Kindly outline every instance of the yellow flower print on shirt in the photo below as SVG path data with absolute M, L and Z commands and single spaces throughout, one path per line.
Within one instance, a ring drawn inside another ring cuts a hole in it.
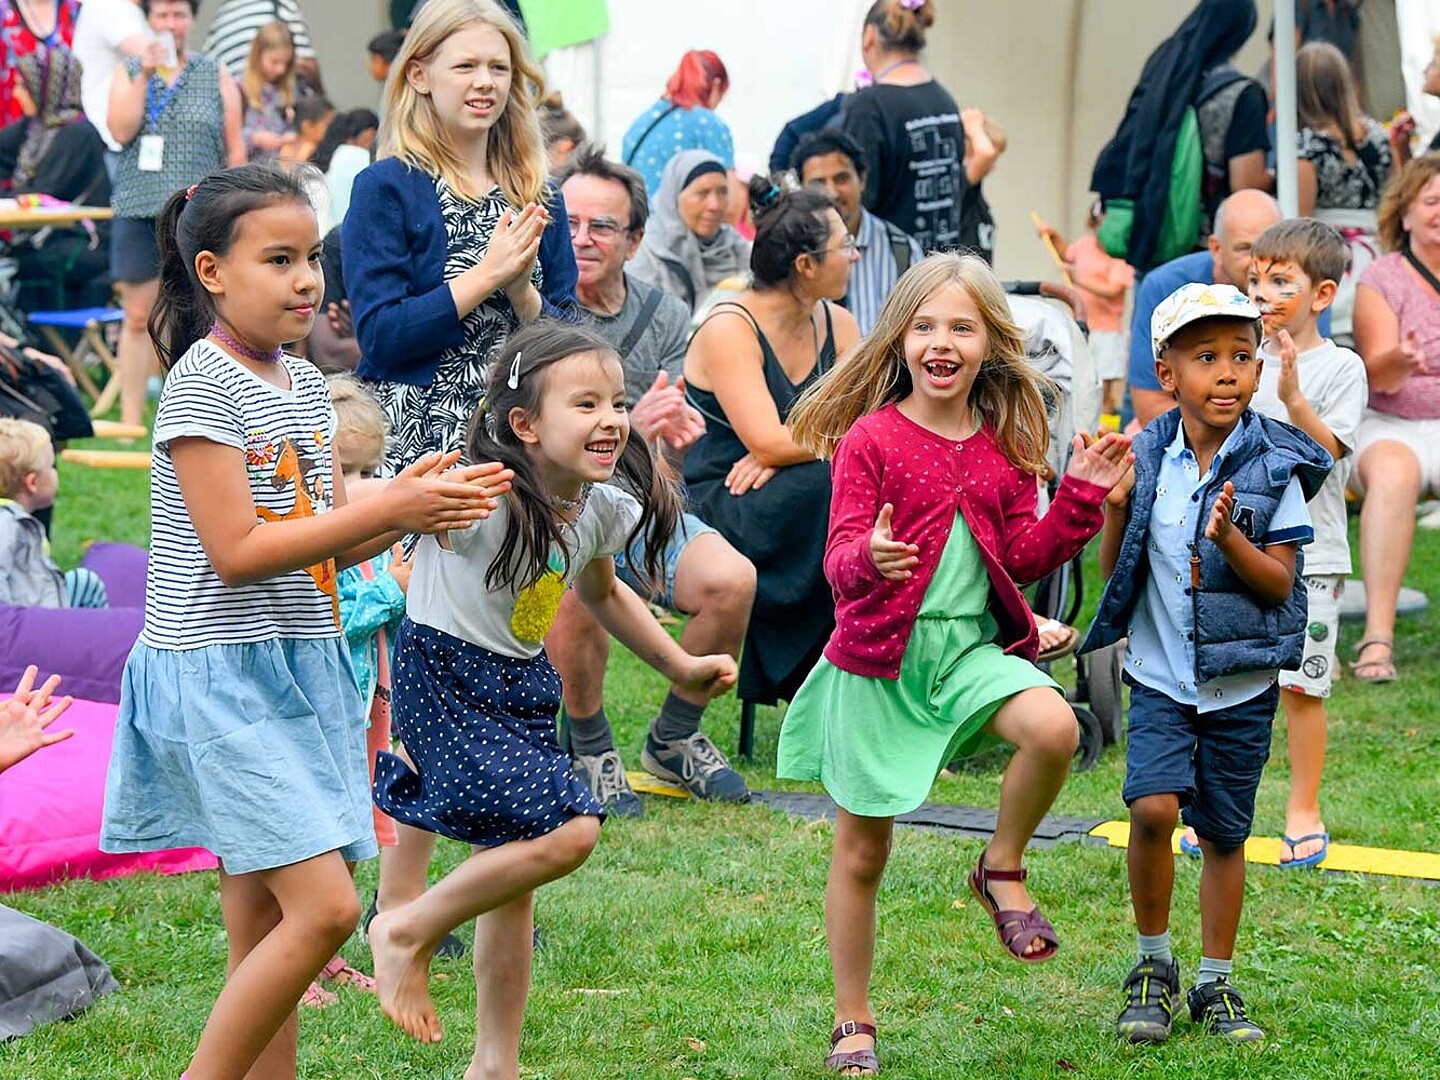
M 557 553 L 551 552 L 547 569 L 539 579 L 518 594 L 510 621 L 511 630 L 522 643 L 535 644 L 542 641 L 553 623 L 566 587 L 563 562 Z

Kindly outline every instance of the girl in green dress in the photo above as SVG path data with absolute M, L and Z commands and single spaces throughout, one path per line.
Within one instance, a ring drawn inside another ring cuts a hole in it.
M 969 880 L 1010 954 L 1024 962 L 1048 961 L 1059 948 L 1058 937 L 1025 891 L 1022 852 L 1062 785 L 1078 739 L 1075 718 L 1055 683 L 1033 666 L 1039 634 L 1017 584 L 1038 580 L 1071 559 L 1101 527 L 1104 496 L 1130 469 L 1129 437 L 1110 434 L 1093 443 L 1077 436 L 1067 471 L 1044 518 L 1035 515 L 1048 442 L 1043 377 L 1030 368 L 999 282 L 986 264 L 975 256 L 933 255 L 908 270 L 889 296 L 873 333 L 800 398 L 789 420 L 796 443 L 833 462 L 833 496 L 824 570 L 836 597 L 836 627 L 823 656 L 788 709 L 780 737 L 777 771 L 781 777 L 821 781 L 838 805 L 835 842 L 826 894 L 826 922 L 836 989 L 836 1015 L 827 1067 L 851 1076 L 878 1073 L 869 987 L 875 938 L 875 898 L 890 848 L 893 818 L 919 806 L 942 764 L 996 737 L 1016 747 L 1002 785 L 996 831 Z

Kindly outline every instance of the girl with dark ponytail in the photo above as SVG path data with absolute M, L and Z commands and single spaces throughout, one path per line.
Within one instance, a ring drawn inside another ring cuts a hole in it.
M 750 255 L 751 289 L 715 306 L 693 336 L 683 365 L 688 401 L 706 417 L 706 432 L 685 454 L 684 476 L 693 511 L 756 565 L 757 590 L 741 666 L 740 695 L 762 703 L 789 698 L 812 667 L 833 626 L 834 603 L 822 569 L 830 491 L 829 468 L 792 440 L 784 422 L 796 397 L 860 337 L 853 315 L 832 303 L 846 295 L 849 271 L 857 257 L 853 240 L 837 210 L 823 194 L 812 190 L 785 190 L 768 176 L 756 175 L 749 184 L 756 234 Z
M 630 438 L 623 369 L 615 350 L 591 331 L 542 319 L 511 336 L 488 376 L 485 402 L 473 415 L 467 436 L 470 454 L 507 464 L 514 484 L 492 520 L 418 542 L 393 669 L 393 712 L 406 756 L 379 754 L 374 783 L 375 804 L 400 823 L 471 844 L 475 852 L 436 885 L 408 903 L 378 911 L 369 930 L 382 1009 L 420 1042 L 435 1042 L 442 1033 L 425 981 L 418 978 L 446 933 L 476 917 L 477 1032 L 497 1071 L 515 1076 L 519 1059 L 496 1060 L 497 1047 L 519 1048 L 531 956 L 533 890 L 578 868 L 597 841 L 603 809 L 559 745 L 554 722 L 560 703 L 560 682 L 541 645 L 568 586 L 605 628 L 674 683 L 714 697 L 735 683 L 735 663 L 729 655 L 690 656 L 660 626 L 639 597 L 615 575 L 613 555 L 643 533 L 648 572 L 654 577 L 679 511 L 677 494 L 645 440 Z
M 293 1014 L 301 995 L 355 928 L 360 906 L 345 864 L 376 854 L 365 750 L 365 713 L 339 626 L 336 571 L 385 551 L 403 534 L 462 527 L 486 515 L 509 485 L 501 465 L 479 465 L 439 475 L 459 454 L 424 458 L 371 498 L 349 505 L 331 447 L 337 424 L 324 377 L 311 365 L 280 348 L 308 334 L 323 287 L 317 219 L 296 180 L 267 166 L 250 165 L 211 175 L 169 199 L 159 218 L 160 296 L 149 326 L 168 372 L 155 417 L 151 501 L 153 527 L 143 630 L 126 663 L 107 787 L 100 847 L 118 853 L 201 846 L 219 856 L 221 906 L 230 943 L 231 971 L 190 1061 L 193 1076 L 295 1076 L 296 1036 Z

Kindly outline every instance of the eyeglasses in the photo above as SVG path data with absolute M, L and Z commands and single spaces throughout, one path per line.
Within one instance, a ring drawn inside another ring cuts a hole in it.
M 821 256 L 834 252 L 841 252 L 847 255 L 854 253 L 858 247 L 855 236 L 847 234 L 844 240 L 836 247 L 825 247 L 812 250 L 806 253 L 815 256 Z
M 578 236 L 582 228 L 588 227 L 589 234 L 593 240 L 608 241 L 623 233 L 631 231 L 628 227 L 621 225 L 612 219 L 604 218 L 597 218 L 587 219 L 572 217 L 568 219 L 569 233 L 572 239 Z

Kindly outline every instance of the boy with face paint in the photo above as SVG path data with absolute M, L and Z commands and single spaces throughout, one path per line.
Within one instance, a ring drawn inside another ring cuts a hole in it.
M 1336 464 L 1320 491 L 1308 502 L 1315 536 L 1305 555 L 1304 578 L 1309 607 L 1301 668 L 1280 673 L 1281 701 L 1286 717 L 1292 777 L 1279 865 L 1294 868 L 1317 865 L 1326 857 L 1329 839 L 1318 801 L 1326 742 L 1325 699 L 1329 696 L 1335 659 L 1339 598 L 1351 569 L 1344 490 L 1355 461 L 1356 433 L 1368 400 L 1367 372 L 1359 355 L 1322 336 L 1316 322 L 1332 302 L 1350 257 L 1347 243 L 1335 229 L 1311 218 L 1284 220 L 1262 233 L 1252 246 L 1248 294 L 1261 312 L 1266 336 L 1259 352 L 1264 362 L 1252 408 L 1301 429 L 1329 452 Z

